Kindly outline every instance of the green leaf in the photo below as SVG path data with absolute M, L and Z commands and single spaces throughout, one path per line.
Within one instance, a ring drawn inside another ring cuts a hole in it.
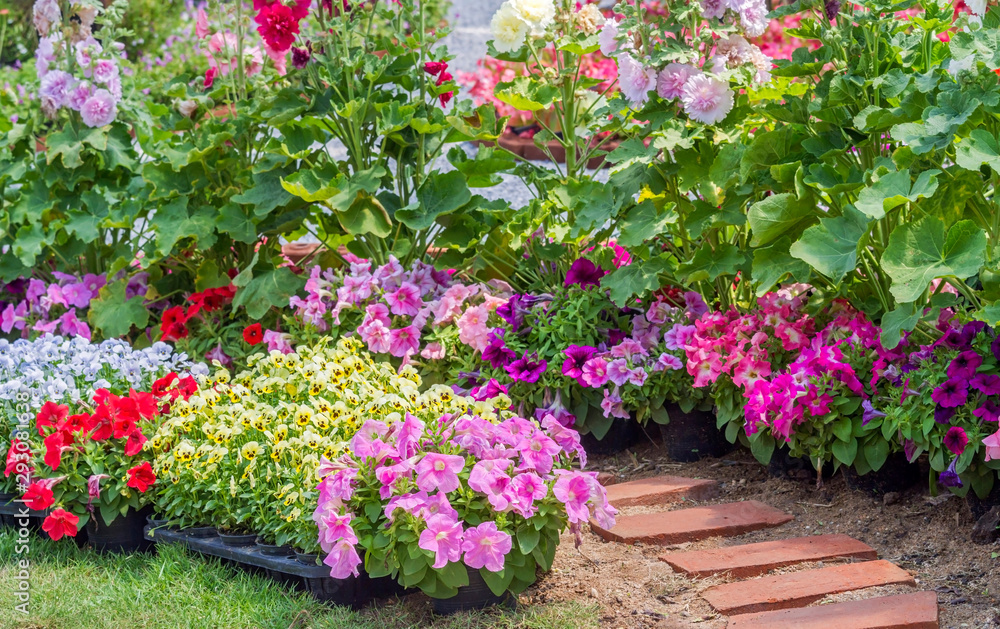
M 792 241 L 787 236 L 778 239 L 768 247 L 755 249 L 753 253 L 752 274 L 753 281 L 756 286 L 756 296 L 762 296 L 768 292 L 785 277 L 789 276 L 798 281 L 807 282 L 810 272 L 810 266 L 805 262 L 790 255 L 789 250 Z
M 305 286 L 305 280 L 291 272 L 286 266 L 268 271 L 260 275 L 255 275 L 246 286 L 240 289 L 236 294 L 233 301 L 233 306 L 237 308 L 241 306 L 245 307 L 249 316 L 255 320 L 261 319 L 271 307 L 283 308 L 289 305 L 289 298 Z
M 832 433 L 840 440 L 845 442 L 851 439 L 853 432 L 853 425 L 851 419 L 848 417 L 841 417 L 832 424 Z
M 219 231 L 227 234 L 234 240 L 248 244 L 256 241 L 257 237 L 256 226 L 252 218 L 237 205 L 231 203 L 221 207 L 216 225 Z
M 23 225 L 17 230 L 12 248 L 13 252 L 22 263 L 27 266 L 34 265 L 37 257 L 42 251 L 44 245 L 50 244 L 40 221 L 29 225 Z
M 882 345 L 887 349 L 893 349 L 899 344 L 903 332 L 913 330 L 921 317 L 921 311 L 915 308 L 913 304 L 902 304 L 883 316 L 880 325 L 882 329 L 880 336 Z
M 890 447 L 888 442 L 883 439 L 876 437 L 873 442 L 865 445 L 863 452 L 866 460 L 873 471 L 878 471 L 885 463 L 889 454 Z
M 968 278 L 978 273 L 985 260 L 987 237 L 985 231 L 969 220 L 960 221 L 947 230 L 944 221 L 930 215 L 914 223 L 902 223 L 890 234 L 889 243 L 881 259 L 881 264 L 892 280 L 890 291 L 899 302 L 908 303 L 918 299 L 933 279 L 945 277 Z
M 672 211 L 672 203 L 662 211 L 658 211 L 652 201 L 646 200 L 629 210 L 622 222 L 618 244 L 625 247 L 635 247 L 666 232 L 668 226 L 677 222 L 677 214 Z
M 769 463 L 775 449 L 776 445 L 775 439 L 769 433 L 763 432 L 758 432 L 750 440 L 750 446 L 751 452 L 754 456 L 761 464 L 766 465 Z
M 956 162 L 965 169 L 978 171 L 982 164 L 988 164 L 993 171 L 1000 172 L 1000 145 L 995 137 L 984 129 L 976 129 L 971 132 L 969 137 L 961 139 L 956 145 Z
M 439 216 L 449 214 L 457 210 L 469 202 L 472 196 L 463 173 L 458 171 L 451 171 L 446 173 L 435 172 L 426 179 L 417 192 L 417 204 L 405 207 L 396 211 L 395 218 L 408 227 L 415 230 L 422 230 L 431 227 Z
M 545 83 L 538 82 L 530 77 L 522 76 L 510 82 L 502 82 L 495 85 L 494 92 L 497 99 L 512 106 L 516 109 L 524 111 L 536 111 L 544 109 L 553 103 L 560 94 L 560 90 L 555 86 Z
M 858 447 L 858 441 L 852 438 L 847 441 L 836 440 L 832 445 L 831 450 L 835 458 L 843 464 L 849 466 L 853 464 L 857 455 Z
M 449 562 L 444 568 L 437 570 L 437 577 L 446 585 L 453 588 L 468 586 L 469 582 L 468 572 L 465 565 L 461 562 Z
M 359 235 L 372 234 L 379 238 L 387 238 L 392 232 L 392 224 L 387 212 L 378 199 L 363 191 L 359 191 L 353 203 L 344 211 L 338 213 L 338 218 L 342 227 L 349 233 L 353 235 Z
M 684 279 L 687 284 L 702 281 L 713 281 L 720 275 L 733 276 L 746 261 L 745 256 L 737 245 L 729 243 L 722 243 L 713 248 L 710 242 L 705 241 L 695 253 L 691 260 L 680 265 L 677 270 L 678 276 Z
M 911 188 L 910 173 L 907 168 L 901 171 L 887 173 L 871 186 L 861 191 L 856 204 L 857 209 L 874 219 L 881 219 L 889 211 L 908 202 L 915 202 L 920 198 L 931 197 L 937 189 L 936 175 L 940 172 L 935 170 L 922 172 Z
M 508 568 L 499 572 L 492 572 L 484 568 L 480 568 L 480 574 L 492 592 L 497 596 L 502 596 L 506 591 L 514 576 L 514 570 Z
M 532 526 L 523 526 L 518 529 L 516 536 L 517 542 L 520 549 L 523 554 L 527 555 L 532 552 L 539 542 L 540 534 L 538 530 Z
M 792 244 L 788 251 L 791 255 L 807 263 L 820 273 L 838 282 L 848 273 L 855 269 L 857 258 L 857 249 L 859 241 L 868 230 L 868 219 L 861 213 L 848 206 L 843 216 L 821 219 L 819 224 L 806 229 L 799 240 Z
M 88 314 L 88 320 L 92 326 L 101 332 L 105 338 L 121 337 L 127 335 L 133 326 L 141 330 L 145 328 L 149 319 L 149 311 L 145 305 L 142 297 L 126 298 L 127 279 L 123 279 L 107 285 L 100 290 L 98 299 L 91 302 Z
M 814 214 L 809 205 L 798 200 L 794 194 L 788 193 L 781 193 L 769 197 L 750 206 L 747 217 L 752 230 L 752 239 L 751 244 L 755 247 L 765 245 L 784 235 L 795 234 L 805 222 L 813 220 Z
M 620 307 L 624 307 L 633 296 L 658 289 L 660 285 L 659 274 L 667 270 L 670 265 L 668 260 L 664 257 L 657 257 L 647 261 L 634 260 L 631 264 L 624 266 L 605 276 L 601 279 L 601 287 L 610 291 L 610 296 L 613 302 Z

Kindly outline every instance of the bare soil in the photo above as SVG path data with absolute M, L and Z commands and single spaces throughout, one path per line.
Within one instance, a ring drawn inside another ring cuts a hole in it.
M 677 574 L 657 557 L 669 550 L 692 550 L 825 533 L 845 533 L 874 547 L 882 557 L 913 573 L 919 589 L 937 591 L 942 629 L 1000 627 L 1000 558 L 1000 544 L 976 545 L 969 538 L 974 521 L 965 500 L 946 492 L 932 498 L 926 480 L 903 492 L 880 497 L 848 487 L 840 472 L 816 489 L 814 478 L 776 478 L 744 449 L 720 459 L 704 459 L 695 463 L 672 463 L 657 444 L 645 444 L 624 453 L 595 459 L 588 468 L 615 474 L 617 482 L 664 474 L 713 479 L 720 483 L 719 498 L 703 503 L 687 502 L 670 506 L 623 508 L 622 514 L 678 509 L 701 504 L 757 499 L 792 514 L 797 518 L 787 525 L 732 538 L 717 538 L 675 546 L 627 545 L 607 542 L 587 531 L 581 549 L 575 549 L 572 534 L 564 534 L 552 571 L 519 597 L 524 604 L 591 598 L 601 606 L 600 626 L 627 629 L 689 627 L 721 629 L 727 624 L 699 595 L 700 591 L 726 580 L 718 577 L 696 580 Z M 837 595 L 815 604 L 913 591 L 905 586 L 890 586 Z M 780 569 L 784 572 L 813 568 L 823 564 L 809 564 Z

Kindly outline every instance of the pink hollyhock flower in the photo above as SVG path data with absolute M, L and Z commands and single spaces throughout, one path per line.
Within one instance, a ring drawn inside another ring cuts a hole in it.
M 199 40 L 205 39 L 210 33 L 208 17 L 204 9 L 201 8 L 197 10 L 195 30 L 196 36 Z
M 427 519 L 427 528 L 421 532 L 418 543 L 419 547 L 435 554 L 435 561 L 431 568 L 438 569 L 444 568 L 449 562 L 455 562 L 461 560 L 463 549 L 463 528 L 462 524 L 449 517 L 441 515 L 437 515 Z
M 512 509 L 524 518 L 531 518 L 538 510 L 534 503 L 544 498 L 548 492 L 548 488 L 542 479 L 536 473 L 526 472 L 518 475 L 512 479 L 509 488 L 515 499 L 511 502 Z
M 601 407 L 605 417 L 612 417 L 627 419 L 629 416 L 628 412 L 624 409 L 623 402 L 617 390 L 610 393 L 608 389 L 604 389 L 604 397 L 601 403 Z
M 740 17 L 740 23 L 746 36 L 752 38 L 758 37 L 764 34 L 767 29 L 769 22 L 767 17 L 768 11 L 767 6 L 763 0 L 731 0 L 732 5 L 738 10 Z
M 259 46 L 252 46 L 244 49 L 244 61 L 243 65 L 246 77 L 253 76 L 259 73 L 263 67 L 263 54 Z
M 464 562 L 470 567 L 476 569 L 485 568 L 492 572 L 503 571 L 505 555 L 512 549 L 512 538 L 508 533 L 498 530 L 495 522 L 488 521 L 465 531 L 462 549 L 465 553 Z
M 350 525 L 353 516 L 350 514 L 341 515 L 334 512 L 325 513 L 318 523 L 319 536 L 318 541 L 324 552 L 328 553 L 332 552 L 336 544 L 341 540 L 345 540 L 352 545 L 358 543 L 357 537 L 353 529 Z
M 346 539 L 341 539 L 334 544 L 331 551 L 324 560 L 324 563 L 331 568 L 331 577 L 338 579 L 344 579 L 351 575 L 355 576 L 359 576 L 359 572 L 358 567 L 362 561 L 356 550 L 355 545 Z
M 299 32 L 299 21 L 295 17 L 292 9 L 279 2 L 275 2 L 262 8 L 254 20 L 258 25 L 257 29 L 262 38 L 271 49 L 281 52 L 285 52 L 290 48 Z
M 591 491 L 590 484 L 584 474 L 580 472 L 569 472 L 560 475 L 553 488 L 553 495 L 566 506 L 567 515 L 570 522 L 579 523 L 586 522 L 590 516 L 587 504 L 591 497 Z
M 111 94 L 111 93 L 104 89 L 98 89 L 84 102 L 80 109 L 81 119 L 88 126 L 94 128 L 102 127 L 107 125 L 114 121 L 117 115 L 117 102 Z
M 998 431 L 984 438 L 982 442 L 985 447 L 985 453 L 984 457 L 985 461 L 1000 459 L 1000 429 Z
M 392 331 L 384 324 L 379 320 L 374 320 L 358 328 L 358 332 L 362 341 L 365 342 L 370 352 L 375 353 L 388 353 L 392 344 Z
M 417 485 L 421 490 L 430 492 L 436 489 L 445 494 L 459 488 L 460 482 L 457 474 L 465 468 L 465 461 L 464 457 L 431 452 L 425 455 L 416 466 Z
M 419 349 L 420 331 L 413 325 L 399 329 L 394 329 L 390 331 L 390 338 L 389 353 L 394 356 L 398 357 L 402 357 L 415 352 Z
M 617 386 L 622 386 L 628 379 L 630 375 L 630 369 L 627 360 L 623 358 L 618 358 L 609 362 L 607 369 L 608 379 Z
M 403 282 L 401 286 L 394 292 L 387 293 L 384 297 L 385 301 L 389 304 L 392 314 L 403 316 L 412 316 L 418 313 L 422 305 L 421 297 L 419 288 L 413 284 L 408 282 Z
M 727 0 L 701 0 L 702 16 L 706 18 L 722 18 L 727 8 L 731 3 Z
M 957 456 L 963 453 L 969 441 L 969 439 L 964 429 L 958 426 L 952 426 L 947 432 L 944 438 L 943 442 L 947 449 Z
M 601 53 L 606 56 L 610 57 L 618 50 L 618 43 L 617 38 L 619 33 L 618 24 L 618 20 L 610 19 L 605 22 L 598 36 L 598 40 Z
M 693 120 L 707 124 L 715 124 L 721 122 L 732 109 L 734 102 L 734 94 L 726 82 L 701 74 L 690 78 L 684 86 L 681 96 L 684 112 Z
M 264 49 L 265 54 L 270 58 L 274 65 L 275 69 L 279 76 L 285 76 L 287 73 L 288 50 L 282 51 L 276 51 L 265 44 Z
M 684 85 L 690 77 L 700 74 L 700 71 L 688 64 L 670 63 L 659 73 L 657 80 L 657 92 L 660 97 L 669 100 L 673 100 L 681 96 Z
M 587 360 L 582 369 L 582 374 L 581 379 L 587 386 L 595 388 L 602 386 L 608 381 L 608 364 L 606 360 L 600 357 L 596 357 Z
M 657 74 L 655 69 L 646 68 L 629 54 L 623 54 L 618 57 L 619 73 L 618 79 L 620 91 L 633 108 L 639 108 L 648 101 L 649 92 L 657 88 Z

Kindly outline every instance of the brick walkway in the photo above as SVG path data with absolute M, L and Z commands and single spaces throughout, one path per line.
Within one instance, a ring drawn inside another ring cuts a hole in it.
M 706 589 L 701 596 L 719 613 L 729 618 L 728 629 L 930 629 L 939 627 L 937 597 L 933 591 L 890 596 L 874 597 L 829 604 L 814 604 L 831 595 L 890 585 L 917 586 L 911 574 L 891 562 L 878 560 L 876 550 L 846 535 L 819 535 L 806 537 L 781 538 L 761 543 L 734 545 L 708 550 L 668 553 L 660 557 L 676 571 L 690 577 L 722 576 L 732 581 Z M 619 516 L 615 526 L 607 530 L 591 521 L 591 530 L 610 542 L 669 545 L 715 537 L 730 537 L 756 530 L 777 528 L 795 518 L 756 500 L 689 507 L 667 511 Z M 665 476 L 609 486 L 609 499 L 615 506 L 666 506 L 684 500 L 706 500 L 717 496 L 717 484 L 713 481 Z M 853 562 L 767 575 L 769 571 L 814 561 L 845 560 Z

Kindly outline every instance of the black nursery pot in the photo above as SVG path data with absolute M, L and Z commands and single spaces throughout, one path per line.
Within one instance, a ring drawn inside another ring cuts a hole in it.
M 637 422 L 631 417 L 627 419 L 616 419 L 607 433 L 599 440 L 591 433 L 581 435 L 581 444 L 588 455 L 610 455 L 619 453 L 629 448 L 637 443 L 641 436 L 641 431 Z
M 966 495 L 965 499 L 975 520 L 979 520 L 994 507 L 1000 506 L 1000 483 L 995 482 L 989 494 L 984 498 L 979 498 L 975 491 L 970 489 Z
M 500 604 L 510 604 L 513 600 L 507 592 L 500 596 L 495 595 L 488 586 L 478 570 L 468 569 L 469 585 L 458 588 L 457 594 L 453 597 L 445 599 L 432 599 L 434 613 L 441 615 L 450 615 L 458 612 L 480 610 Z
M 727 440 L 723 431 L 717 428 L 715 414 L 711 411 L 702 411 L 695 409 L 685 414 L 677 404 L 666 404 L 665 409 L 669 417 L 669 423 L 659 425 L 663 444 L 671 460 L 678 462 L 693 462 L 705 457 L 719 457 L 731 452 L 736 447 Z
M 787 445 L 781 444 L 776 447 L 768 464 L 768 470 L 770 475 L 775 478 L 815 481 L 817 476 L 813 463 L 806 457 L 791 457 Z M 824 478 L 829 478 L 835 473 L 831 463 L 824 463 L 822 470 Z
M 263 555 L 278 557 L 287 557 L 294 554 L 294 549 L 289 545 L 279 546 L 265 543 L 261 538 L 257 537 L 255 541 L 257 547 Z
M 887 493 L 904 491 L 921 482 L 925 477 L 917 462 L 910 463 L 902 451 L 889 456 L 881 468 L 877 471 L 871 471 L 864 475 L 860 475 L 851 467 L 843 467 L 846 484 L 851 488 L 868 493 L 876 497 L 880 497 Z
M 257 538 L 256 534 L 233 534 L 223 533 L 220 531 L 218 535 L 223 544 L 227 546 L 236 547 L 250 546 L 255 544 Z
M 142 552 L 149 550 L 153 543 L 145 538 L 143 530 L 146 520 L 146 512 L 130 510 L 125 515 L 117 517 L 110 525 L 105 523 L 99 513 L 95 513 L 87 522 L 86 527 L 89 542 L 98 553 L 119 553 Z

